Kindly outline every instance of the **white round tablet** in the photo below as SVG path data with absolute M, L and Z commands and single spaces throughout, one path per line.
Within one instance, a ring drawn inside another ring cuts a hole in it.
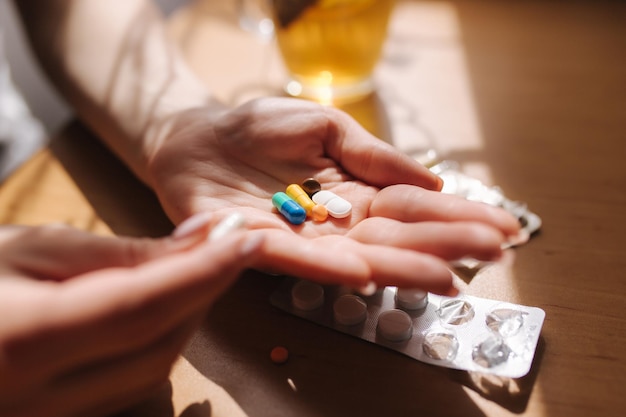
M 306 311 L 313 310 L 323 305 L 324 301 L 324 291 L 321 285 L 311 282 L 302 280 L 295 284 L 292 288 L 291 292 L 292 304 L 295 308 Z
M 336 300 L 333 306 L 334 317 L 336 322 L 340 324 L 349 326 L 361 323 L 367 318 L 367 306 L 364 300 L 357 296 L 352 294 L 345 294 Z
M 400 308 L 407 310 L 418 310 L 423 308 L 428 304 L 428 299 L 427 292 L 417 289 L 404 289 L 398 288 L 395 297 L 396 305 Z
M 390 341 L 399 342 L 409 339 L 412 335 L 412 321 L 410 316 L 404 311 L 397 309 L 391 309 L 383 312 L 379 315 L 377 329 L 380 335 L 384 338 Z

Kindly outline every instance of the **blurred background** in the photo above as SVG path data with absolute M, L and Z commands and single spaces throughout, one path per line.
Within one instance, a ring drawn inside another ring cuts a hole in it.
M 69 119 L 71 115 L 70 109 L 56 93 L 38 67 L 31 53 L 23 33 L 12 1 L 6 0 L 0 0 L 0 26 L 4 41 L 4 51 L 11 68 L 13 81 L 24 97 L 34 115 L 41 121 L 48 132 L 53 132 Z M 191 0 L 158 0 L 156 1 L 167 14 Z
M 56 92 L 39 68 L 31 52 L 12 1 L 0 0 L 0 87 L 2 100 L 0 104 L 3 110 L 0 114 L 0 181 L 6 178 L 25 160 L 48 141 L 50 137 L 71 119 L 72 115 L 71 109 Z M 156 1 L 167 15 L 190 0 L 158 0 Z M 18 94 L 22 96 L 27 108 L 23 107 L 23 103 Z M 4 60 L 9 63 L 8 71 Z M 9 83 L 10 78 L 15 88 Z

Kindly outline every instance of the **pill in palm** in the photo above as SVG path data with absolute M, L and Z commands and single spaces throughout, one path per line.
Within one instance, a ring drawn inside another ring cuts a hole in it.
M 273 195 L 272 199 L 272 203 L 277 210 L 291 223 L 295 225 L 302 224 L 306 219 L 306 212 L 304 208 L 299 205 L 290 197 L 286 193 L 282 192 L 278 192 Z
M 313 178 L 308 178 L 302 182 L 302 189 L 311 197 L 315 194 L 321 190 L 321 185 L 318 181 Z
M 313 209 L 316 204 L 315 204 L 304 190 L 297 184 L 290 184 L 286 189 L 286 194 L 302 207 L 303 207 L 308 215 L 310 215 Z
M 316 203 L 312 209 L 311 214 L 312 219 L 317 222 L 324 222 L 328 217 L 328 211 L 325 206 Z
M 312 199 L 316 203 L 325 206 L 328 211 L 329 215 L 336 218 L 344 218 L 350 215 L 352 208 L 352 206 L 349 202 L 330 191 L 326 190 L 321 190 L 313 195 Z

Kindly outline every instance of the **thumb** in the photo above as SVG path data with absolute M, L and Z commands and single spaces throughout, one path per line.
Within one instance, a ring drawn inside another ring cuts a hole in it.
M 345 168 L 354 177 L 374 186 L 381 188 L 394 184 L 403 183 L 414 185 L 431 190 L 437 191 L 441 190 L 443 183 L 441 179 L 424 166 L 411 157 L 399 151 L 396 147 L 373 136 L 344 112 L 333 109 L 328 109 L 335 124 L 340 140 L 337 146 L 330 146 L 327 152 Z

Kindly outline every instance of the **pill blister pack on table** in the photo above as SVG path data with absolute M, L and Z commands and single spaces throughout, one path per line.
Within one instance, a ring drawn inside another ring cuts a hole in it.
M 279 287 L 271 296 L 271 304 L 288 313 L 335 330 L 399 352 L 419 361 L 439 366 L 461 370 L 493 374 L 505 377 L 518 378 L 527 374 L 530 369 L 545 316 L 544 311 L 538 308 L 508 303 L 465 295 L 453 298 L 440 296 L 420 291 L 387 287 L 367 296 L 339 286 L 323 286 L 313 282 L 286 277 Z

